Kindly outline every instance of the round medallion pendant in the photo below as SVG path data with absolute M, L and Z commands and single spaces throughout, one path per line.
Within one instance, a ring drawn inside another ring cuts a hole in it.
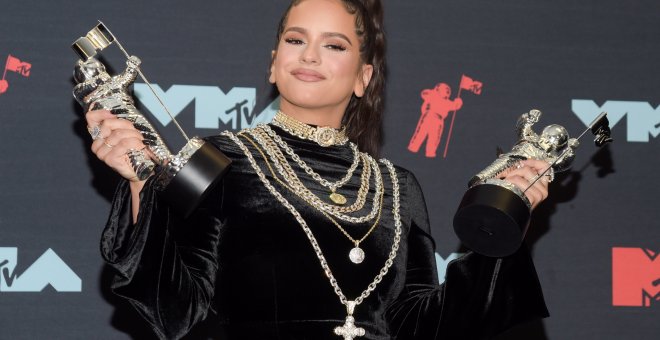
M 346 197 L 341 194 L 337 193 L 331 193 L 329 196 L 332 202 L 338 205 L 344 205 L 347 201 Z
M 356 247 L 350 250 L 349 257 L 352 262 L 358 264 L 364 261 L 365 255 L 364 251 L 360 248 Z
M 320 145 L 324 147 L 332 146 L 335 142 L 335 133 L 334 129 L 327 127 L 319 127 L 318 129 L 317 127 L 316 138 L 316 142 Z

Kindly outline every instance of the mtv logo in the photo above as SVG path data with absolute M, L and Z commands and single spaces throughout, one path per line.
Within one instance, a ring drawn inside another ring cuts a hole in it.
M 233 130 L 248 128 L 260 123 L 267 123 L 271 121 L 279 107 L 279 98 L 275 100 L 257 115 L 254 111 L 256 100 L 256 88 L 236 87 L 225 93 L 218 86 L 172 85 L 166 92 L 157 84 L 152 84 L 154 91 L 175 118 L 189 105 L 194 101 L 195 117 L 195 128 L 202 129 L 219 129 L 221 121 L 223 125 L 230 125 Z M 137 98 L 163 126 L 167 126 L 172 120 L 146 84 L 134 83 L 134 93 Z
M 51 285 L 57 292 L 80 292 L 82 287 L 81 280 L 65 262 L 50 248 L 43 253 L 43 254 L 19 276 L 15 271 L 18 260 L 17 253 L 18 249 L 14 247 L 0 247 L 0 292 L 41 292 L 47 285 Z
M 612 249 L 612 276 L 613 306 L 625 306 L 650 307 L 652 304 L 660 302 L 660 260 L 656 261 L 660 252 L 654 252 L 648 249 L 616 247 Z
M 627 120 L 627 141 L 632 142 L 649 142 L 649 136 L 656 137 L 660 134 L 660 107 L 653 108 L 649 102 L 627 101 L 607 101 L 601 106 L 597 105 L 593 100 L 577 100 L 572 100 L 572 110 L 583 123 L 587 126 L 602 112 L 607 112 L 611 129 L 626 116 Z

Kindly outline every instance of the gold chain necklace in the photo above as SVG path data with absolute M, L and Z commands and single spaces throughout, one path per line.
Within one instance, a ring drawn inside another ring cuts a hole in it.
M 376 219 L 364 236 L 358 240 L 354 238 L 331 216 L 322 210 L 316 209 L 320 212 L 327 218 L 352 242 L 354 246 L 349 253 L 349 258 L 353 263 L 358 264 L 362 263 L 364 260 L 366 255 L 363 249 L 359 247 L 360 243 L 364 241 L 373 231 L 379 223 L 382 211 L 384 191 L 384 188 L 381 188 L 380 195 L 381 202 Z M 249 142 L 250 142 L 261 155 L 265 162 L 273 178 L 281 185 L 285 187 L 298 196 L 311 206 L 315 208 L 314 204 L 304 197 L 300 196 L 298 192 L 292 187 L 279 178 L 273 169 L 265 154 L 255 141 L 246 134 L 242 133 L 238 133 L 238 136 L 245 138 Z
M 359 162 L 359 152 L 356 145 L 350 141 L 349 144 L 352 150 L 354 157 L 352 164 L 344 177 L 335 183 L 332 183 L 324 179 L 303 161 L 291 148 L 288 144 L 267 125 L 260 125 L 261 128 L 277 143 L 279 147 L 287 153 L 306 173 L 323 186 L 327 188 L 331 191 L 329 197 L 333 203 L 341 205 L 345 204 L 348 200 L 341 194 L 335 191 L 349 181 L 356 169 Z
M 345 133 L 345 127 L 339 130 L 329 127 L 314 127 L 299 121 L 287 115 L 280 110 L 278 110 L 272 121 L 272 124 L 281 128 L 287 132 L 301 138 L 313 141 L 321 146 L 326 147 L 333 145 L 343 145 L 349 140 Z
M 302 228 L 309 240 L 320 262 L 322 268 L 324 272 L 340 301 L 346 308 L 347 312 L 347 316 L 343 326 L 339 326 L 334 329 L 335 334 L 343 336 L 345 340 L 351 340 L 355 337 L 365 335 L 365 330 L 360 327 L 356 327 L 353 315 L 355 308 L 360 304 L 373 292 L 392 266 L 397 254 L 401 238 L 402 228 L 401 218 L 399 213 L 400 207 L 398 178 L 394 167 L 387 159 L 381 159 L 381 163 L 385 164 L 388 169 L 392 181 L 393 189 L 393 207 L 392 211 L 395 225 L 395 233 L 393 243 L 388 257 L 384 265 L 374 279 L 360 295 L 353 300 L 348 300 L 342 291 L 333 275 L 313 233 L 295 207 L 275 189 L 258 166 L 251 153 L 247 148 L 232 132 L 225 131 L 221 134 L 227 136 L 241 149 L 248 159 L 251 166 L 267 189 L 281 204 L 285 206 L 296 219 Z
M 274 165 L 280 174 L 286 181 L 290 185 L 298 192 L 314 204 L 319 209 L 341 220 L 356 223 L 362 223 L 368 221 L 373 220 L 377 213 L 377 207 L 380 203 L 380 198 L 378 194 L 383 183 L 380 171 L 375 171 L 375 181 L 376 191 L 373 205 L 371 211 L 366 215 L 357 217 L 346 215 L 345 212 L 352 212 L 360 210 L 364 204 L 369 190 L 369 180 L 363 171 L 362 178 L 357 200 L 352 206 L 338 206 L 326 203 L 304 186 L 275 143 L 259 127 L 244 131 L 249 134 L 262 145 L 272 160 Z M 362 158 L 371 159 L 367 154 L 361 153 Z M 366 174 L 369 175 L 371 166 L 365 168 Z

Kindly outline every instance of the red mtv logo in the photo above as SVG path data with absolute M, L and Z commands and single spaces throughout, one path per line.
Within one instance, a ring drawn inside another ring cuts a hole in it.
M 12 56 L 13 55 L 8 55 L 2 77 L 0 80 L 0 95 L 7 91 L 9 84 L 5 78 L 8 71 L 15 72 L 20 74 L 25 77 L 29 77 L 32 65 L 17 58 Z
M 612 250 L 613 306 L 626 306 L 649 307 L 653 303 L 660 302 L 660 261 L 655 261 L 660 253 L 646 249 L 638 248 L 632 248 L 614 247 Z

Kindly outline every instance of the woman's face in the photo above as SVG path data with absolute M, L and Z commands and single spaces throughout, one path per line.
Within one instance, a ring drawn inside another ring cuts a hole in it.
M 291 8 L 276 51 L 273 52 L 273 61 L 271 67 L 270 82 L 276 84 L 282 98 L 282 109 L 292 106 L 307 109 L 339 109 L 343 113 L 353 93 L 361 97 L 371 77 L 372 65 L 362 65 L 359 48 L 360 42 L 355 31 L 355 16 L 348 13 L 340 0 L 306 0 Z

